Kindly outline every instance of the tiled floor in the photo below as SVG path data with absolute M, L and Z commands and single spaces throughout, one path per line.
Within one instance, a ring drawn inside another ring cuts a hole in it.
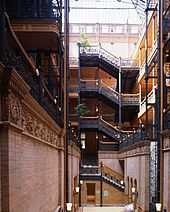
M 124 212 L 124 207 L 82 207 L 84 208 L 80 208 L 79 212 Z

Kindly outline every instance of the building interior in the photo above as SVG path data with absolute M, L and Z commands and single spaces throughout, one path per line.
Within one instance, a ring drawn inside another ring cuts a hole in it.
M 115 9 L 109 1 L 97 0 L 88 1 L 82 0 L 0 0 L 0 7 L 0 212 L 85 212 L 102 211 L 170 212 L 170 0 L 134 0 L 130 1 L 137 15 L 142 19 L 144 24 L 130 23 L 130 19 L 123 23 L 115 21 L 98 23 L 97 14 L 93 11 L 110 11 L 107 15 L 114 14 Z M 89 17 L 84 18 L 84 10 Z M 117 4 L 125 2 L 115 0 Z M 76 17 L 77 11 L 81 15 Z

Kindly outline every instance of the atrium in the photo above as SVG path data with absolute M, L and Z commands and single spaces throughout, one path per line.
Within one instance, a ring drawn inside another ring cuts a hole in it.
M 170 0 L 164 0 L 0 0 L 0 212 L 103 212 L 129 212 L 170 212 Z

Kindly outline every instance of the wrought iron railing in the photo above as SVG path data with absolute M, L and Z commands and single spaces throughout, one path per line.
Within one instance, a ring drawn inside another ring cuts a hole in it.
M 13 30 L 8 16 L 6 14 L 6 23 L 8 34 L 8 38 L 9 36 L 10 40 L 16 48 L 14 48 L 9 44 L 11 43 L 7 41 L 7 48 L 2 59 L 2 63 L 8 67 L 12 67 L 15 68 L 17 72 L 29 86 L 31 90 L 30 91 L 31 94 L 36 100 L 47 112 L 61 127 L 63 124 L 63 113 L 62 102 L 59 106 L 55 95 L 54 97 L 48 88 L 45 80 L 40 70 L 36 69 L 36 67 L 19 41 L 14 31 Z M 61 92 L 61 97 L 62 95 L 62 90 Z
M 39 1 L 35 0 L 33 1 L 29 0 L 19 1 L 20 0 L 16 1 L 7 0 L 6 3 L 6 9 L 9 16 L 13 18 L 36 19 L 50 19 L 48 18 L 56 19 L 59 21 L 63 20 L 62 19 L 62 0 L 45 0 Z
M 106 84 L 104 81 L 100 80 L 81 80 L 80 83 L 80 87 L 81 91 L 94 91 L 98 92 L 98 93 L 103 95 L 112 101 L 118 104 L 119 104 L 120 100 L 122 105 L 139 105 L 139 94 L 120 94 L 115 90 Z
M 128 58 L 126 59 L 121 58 L 121 59 L 112 54 L 108 51 L 102 47 L 100 46 L 91 46 L 87 47 L 81 46 L 80 49 L 80 55 L 85 56 L 98 56 L 100 58 L 105 60 L 113 65 L 114 67 L 119 68 L 120 66 L 123 67 L 134 67 L 138 68 L 138 64 L 137 61 Z
M 113 186 L 117 187 L 117 188 L 122 190 L 123 191 L 125 187 L 123 181 L 120 180 L 120 179 L 115 176 L 109 174 L 104 171 L 103 167 L 100 166 L 82 165 L 80 169 L 80 178 L 87 177 L 90 179 L 90 178 L 94 178 L 95 177 L 99 179 L 99 180 L 103 180 L 103 181 L 112 185 Z
M 80 122 L 80 127 L 83 128 L 92 128 L 97 129 L 100 131 L 101 131 L 110 137 L 119 142 L 119 148 L 121 149 L 133 144 L 137 143 L 140 141 L 145 139 L 146 138 L 145 129 L 146 131 L 146 126 L 144 127 L 140 126 L 137 130 L 127 131 L 121 129 L 116 126 L 113 125 L 102 119 L 102 117 L 97 116 L 95 117 L 81 117 Z M 152 125 L 149 129 L 151 130 L 149 134 L 152 135 L 154 127 Z M 153 140 L 153 137 L 152 138 Z
M 156 103 L 156 88 L 154 87 L 150 92 L 148 95 L 147 100 L 149 105 L 152 105 Z M 146 96 L 140 104 L 139 111 L 138 117 L 139 116 L 141 116 L 146 110 Z
M 150 65 L 153 60 L 154 57 L 156 56 L 158 44 L 157 46 L 157 39 L 155 39 L 153 46 L 150 48 L 148 48 L 148 65 Z M 145 59 L 143 59 L 143 62 L 140 66 L 138 81 L 139 81 L 144 77 L 145 73 L 145 64 L 146 66 L 145 61 Z

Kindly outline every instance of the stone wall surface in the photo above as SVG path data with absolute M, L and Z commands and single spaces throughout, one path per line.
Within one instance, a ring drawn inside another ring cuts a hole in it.
M 164 171 L 163 175 L 164 173 L 163 182 L 163 209 L 167 209 L 165 210 L 170 211 L 170 132 L 168 137 L 167 135 L 164 139 L 164 152 L 163 150 L 164 158 Z
M 62 159 L 58 157 L 60 151 L 56 149 L 42 143 L 37 142 L 32 138 L 26 135 L 21 135 L 21 134 L 10 129 L 9 134 L 9 199 L 10 211 L 23 212 L 33 212 L 31 211 L 40 212 L 52 212 L 60 204 L 59 200 L 59 189 L 64 180 L 59 177 L 59 164 Z
M 125 168 L 124 178 L 126 186 L 126 192 L 129 196 L 129 201 L 133 201 L 132 200 L 131 188 L 137 186 L 136 191 L 137 189 L 137 207 L 139 207 L 141 211 L 148 211 L 149 209 L 149 147 L 145 146 L 146 147 L 138 147 L 134 150 L 130 150 L 125 152 L 121 155 L 121 158 L 124 154 Z
M 80 156 L 80 152 L 78 148 L 73 144 L 72 144 L 68 146 L 68 164 L 69 180 L 68 178 L 69 182 L 69 200 L 70 202 L 74 202 L 74 197 L 75 187 L 79 186 L 79 166 Z
M 6 84 L 8 85 L 5 92 L 1 94 L 1 111 L 0 134 L 0 163 L 1 179 L 0 183 L 1 199 L 1 212 L 54 212 L 59 205 L 63 206 L 64 200 L 64 146 L 63 131 L 41 106 L 33 99 L 29 92 L 29 88 L 16 72 L 12 70 L 9 80 Z

